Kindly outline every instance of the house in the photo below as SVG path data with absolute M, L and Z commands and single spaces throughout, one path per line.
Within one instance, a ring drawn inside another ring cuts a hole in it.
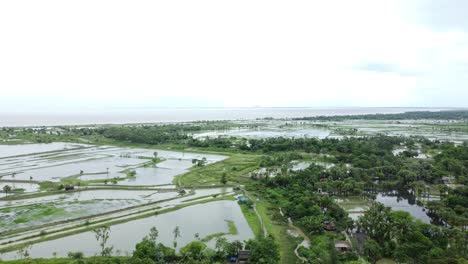
M 445 176 L 441 178 L 443 184 L 449 184 L 451 181 L 451 177 L 449 177 Z
M 324 221 L 323 224 L 323 228 L 327 231 L 334 231 L 336 230 L 336 226 L 334 222 L 332 221 Z
M 238 196 L 238 198 L 237 198 L 240 203 L 245 203 L 249 201 L 249 198 L 245 196 Z
M 335 240 L 335 248 L 337 252 L 347 252 L 351 251 L 351 246 L 348 241 L 337 240 L 336 242 Z
M 243 264 L 248 263 L 248 261 L 250 254 L 250 250 L 240 250 L 238 251 L 237 262 L 235 263 L 245 263 Z

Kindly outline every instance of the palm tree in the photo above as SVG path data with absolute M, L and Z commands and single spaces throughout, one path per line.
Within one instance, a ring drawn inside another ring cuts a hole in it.
M 174 241 L 173 243 L 175 249 L 177 246 L 177 238 L 181 236 L 180 231 L 179 225 L 178 227 L 177 225 L 173 231 L 174 237 Z
M 10 191 L 11 193 L 12 188 L 10 187 L 12 186 L 6 185 L 3 187 L 3 191 L 5 192 L 6 198 L 8 194 Z

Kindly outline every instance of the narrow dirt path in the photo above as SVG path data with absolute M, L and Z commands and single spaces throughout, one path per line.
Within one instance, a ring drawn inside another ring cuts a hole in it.
M 308 261 L 306 258 L 301 256 L 298 251 L 300 247 L 310 248 L 311 243 L 310 240 L 301 229 L 294 225 L 293 222 L 289 216 L 288 219 L 288 226 L 292 229 L 305 240 L 298 244 L 294 251 L 295 255 L 304 263 L 307 263 Z M 280 212 L 281 215 L 284 216 L 284 213 L 283 213 L 281 208 L 279 208 Z
M 265 224 L 262 218 L 257 209 L 255 200 L 253 199 L 245 189 L 243 189 L 243 193 L 247 198 L 253 202 L 253 209 L 256 214 L 258 218 L 262 229 L 265 237 L 268 237 L 268 232 L 265 226 Z
M 268 232 L 266 228 L 263 220 L 256 207 L 256 203 L 253 204 L 253 209 L 255 212 L 260 222 L 261 227 L 263 231 L 265 237 L 268 237 Z

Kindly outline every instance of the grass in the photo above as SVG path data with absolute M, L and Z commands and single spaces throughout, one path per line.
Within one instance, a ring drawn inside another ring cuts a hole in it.
M 219 162 L 202 167 L 195 167 L 186 173 L 175 177 L 174 182 L 175 184 L 179 184 L 183 186 L 188 186 L 192 187 L 220 185 L 220 181 L 223 173 L 227 175 L 228 184 L 235 184 L 244 182 L 248 178 L 248 174 L 258 168 L 258 155 L 244 154 L 229 154 L 229 158 Z
M 256 214 L 253 209 L 244 204 L 241 204 L 240 206 L 244 216 L 253 232 L 257 238 L 258 237 L 263 236 L 263 233 L 260 222 Z
M 289 235 L 287 231 L 289 227 L 286 223 L 279 222 L 272 220 L 275 218 L 274 214 L 279 214 L 279 210 L 275 207 L 271 207 L 267 202 L 263 201 L 257 201 L 256 206 L 259 213 L 264 223 L 267 230 L 268 234 L 272 235 L 278 243 L 280 251 L 280 256 L 281 258 L 280 263 L 300 263 L 298 258 L 294 255 L 294 250 L 298 243 L 298 239 Z
M 219 237 L 221 237 L 225 235 L 234 235 L 238 234 L 238 230 L 233 221 L 229 220 L 224 220 L 227 222 L 229 230 L 228 233 L 224 233 L 222 232 L 216 233 L 209 235 L 202 239 L 201 238 L 201 242 L 208 242 L 213 239 Z
M 386 258 L 384 258 L 379 260 L 378 259 L 377 264 L 392 264 L 396 263 L 394 260 Z
M 0 212 L 7 213 L 14 209 L 25 209 L 23 210 L 17 211 L 15 215 L 16 219 L 12 220 L 15 224 L 26 223 L 32 221 L 47 218 L 51 216 L 62 216 L 68 214 L 65 209 L 56 207 L 52 204 L 37 204 L 33 205 L 28 205 L 17 207 L 12 208 L 0 209 Z M 0 219 L 0 225 L 5 226 L 9 224 L 9 222 L 5 222 L 5 219 Z

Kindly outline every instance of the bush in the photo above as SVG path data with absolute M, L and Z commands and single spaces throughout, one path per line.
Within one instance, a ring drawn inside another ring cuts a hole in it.
M 83 252 L 69 252 L 68 254 L 68 258 L 75 259 L 82 259 L 84 256 Z

